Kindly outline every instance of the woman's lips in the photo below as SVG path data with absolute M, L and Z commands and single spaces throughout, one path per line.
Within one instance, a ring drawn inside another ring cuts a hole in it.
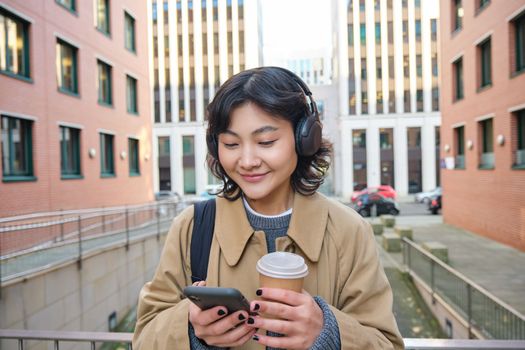
M 241 178 L 242 177 L 244 181 L 252 183 L 261 182 L 268 173 L 263 173 L 261 174 L 241 174 Z

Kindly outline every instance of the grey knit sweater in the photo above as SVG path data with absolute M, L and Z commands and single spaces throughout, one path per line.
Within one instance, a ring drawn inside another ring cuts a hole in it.
M 251 209 L 246 201 L 244 201 L 247 217 L 253 229 L 256 230 L 264 231 L 266 238 L 267 247 L 269 253 L 275 251 L 275 239 L 286 235 L 291 216 L 291 209 L 280 215 L 274 216 L 266 216 L 257 213 Z M 336 319 L 326 302 L 320 296 L 315 296 L 314 299 L 322 310 L 324 319 L 323 328 L 320 334 L 311 348 L 314 350 L 339 350 L 341 347 L 339 330 Z M 195 336 L 194 330 L 190 322 L 189 327 L 189 331 L 191 350 L 213 350 L 221 348 L 206 345 L 200 339 Z M 269 331 L 268 335 L 279 336 L 278 334 L 271 334 Z M 272 348 L 267 348 L 267 350 L 275 350 Z

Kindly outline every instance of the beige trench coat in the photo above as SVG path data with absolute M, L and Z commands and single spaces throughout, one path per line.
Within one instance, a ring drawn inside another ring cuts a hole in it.
M 316 193 L 312 196 L 294 195 L 293 210 L 287 236 L 278 238 L 276 242 L 276 250 L 293 252 L 303 256 L 309 267 L 309 274 L 305 281 L 305 290 L 312 295 L 319 295 L 330 305 L 338 323 L 341 339 L 342 349 L 403 349 L 403 344 L 392 311 L 392 292 L 378 257 L 376 245 L 370 225 L 350 208 Z M 152 281 L 145 285 L 140 294 L 137 315 L 137 323 L 133 341 L 133 349 L 190 349 L 188 333 L 188 299 L 183 299 L 182 291 L 184 287 L 191 284 L 190 246 L 193 223 L 193 205 L 175 218 L 169 232 L 159 264 Z M 208 267 L 207 286 L 237 287 L 250 301 L 256 298 L 255 292 L 258 287 L 258 274 L 255 268 L 257 260 L 267 252 L 264 232 L 253 230 L 248 221 L 241 198 L 232 202 L 218 197 L 215 226 Z M 263 346 L 251 340 L 238 349 L 264 350 Z

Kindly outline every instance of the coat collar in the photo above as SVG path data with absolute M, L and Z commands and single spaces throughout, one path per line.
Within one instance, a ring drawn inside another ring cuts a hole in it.
M 288 231 L 288 237 L 293 240 L 298 247 L 303 251 L 308 259 L 313 262 L 318 261 L 325 232 L 328 216 L 328 207 L 327 202 L 322 195 L 316 193 L 311 196 L 304 196 L 298 193 L 294 193 L 293 210 Z M 239 261 L 246 246 L 254 231 L 248 221 L 242 199 L 239 199 L 232 202 L 222 198 L 217 198 L 217 208 L 215 224 L 215 235 L 222 251 L 229 266 L 235 266 Z

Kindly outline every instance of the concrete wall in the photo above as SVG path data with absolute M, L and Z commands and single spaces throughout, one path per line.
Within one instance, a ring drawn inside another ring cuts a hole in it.
M 164 242 L 165 236 L 158 240 L 153 236 L 148 238 L 130 243 L 128 251 L 122 246 L 100 251 L 83 258 L 81 270 L 75 261 L 53 270 L 3 285 L 1 290 L 0 309 L 0 328 L 42 330 L 87 331 L 108 331 L 108 316 L 115 311 L 119 322 L 133 306 L 137 304 L 139 292 L 144 283 L 150 280 L 156 268 Z M 16 341 L 5 340 L 0 343 L 1 350 L 17 349 Z M 52 348 L 52 343 L 44 343 L 30 342 L 30 349 L 43 349 Z M 67 343 L 59 348 L 68 348 Z

